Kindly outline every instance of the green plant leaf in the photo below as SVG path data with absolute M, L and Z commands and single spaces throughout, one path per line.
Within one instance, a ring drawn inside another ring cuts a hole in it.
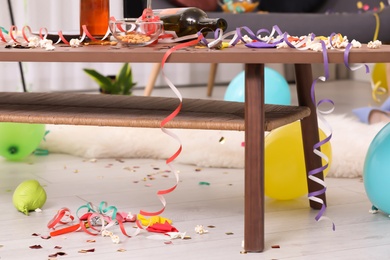
M 137 84 L 133 83 L 131 67 L 129 63 L 124 63 L 122 67 L 116 76 L 107 76 L 103 75 L 95 70 L 91 69 L 84 69 L 85 72 L 94 80 L 98 83 L 102 91 L 107 94 L 115 94 L 130 95 L 132 94 L 131 89 Z
M 95 70 L 91 69 L 84 69 L 84 70 L 93 80 L 97 82 L 101 89 L 108 93 L 111 93 L 112 89 L 113 91 L 114 84 L 111 79 L 101 74 Z
M 120 89 L 121 94 L 126 95 L 132 94 L 131 93 L 131 89 L 134 85 L 132 81 L 132 71 L 130 66 L 129 63 L 125 63 L 122 67 L 117 76 L 116 80 Z

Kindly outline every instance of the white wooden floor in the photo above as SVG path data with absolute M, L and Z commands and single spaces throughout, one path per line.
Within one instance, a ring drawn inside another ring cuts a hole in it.
M 67 207 L 75 214 L 77 209 L 88 202 L 96 204 L 105 201 L 111 206 L 117 207 L 119 211 L 136 213 L 140 210 L 155 211 L 161 209 L 161 204 L 156 196 L 156 191 L 168 188 L 175 184 L 175 179 L 164 161 L 149 159 L 100 159 L 93 161 L 67 155 L 51 154 L 47 156 L 31 156 L 24 162 L 10 162 L 0 159 L 0 259 L 49 259 L 49 255 L 64 251 L 65 255 L 56 259 L 277 259 L 390 259 L 390 221 L 387 215 L 381 213 L 374 215 L 368 212 L 371 205 L 365 193 L 362 179 L 326 179 L 328 187 L 327 197 L 328 207 L 325 215 L 331 219 L 317 222 L 313 219 L 318 211 L 311 210 L 305 197 L 290 201 L 276 201 L 266 198 L 266 237 L 265 252 L 242 254 L 243 228 L 244 177 L 242 169 L 217 169 L 199 168 L 189 165 L 173 164 L 176 170 L 180 171 L 180 182 L 177 189 L 166 197 L 167 206 L 163 216 L 172 220 L 175 227 L 181 232 L 185 232 L 191 239 L 174 239 L 170 244 L 163 240 L 156 239 L 153 233 L 143 232 L 134 238 L 125 238 L 117 227 L 110 229 L 121 238 L 121 244 L 113 244 L 110 238 L 100 236 L 94 237 L 82 232 L 77 232 L 46 239 L 31 234 L 48 235 L 47 223 L 61 207 Z M 319 96 L 331 98 L 336 101 L 336 113 L 344 113 L 357 106 L 365 105 L 370 101 L 369 84 L 349 81 L 325 83 L 318 90 Z M 33 212 L 27 217 L 16 210 L 12 203 L 13 192 L 19 183 L 28 179 L 36 179 L 45 187 L 48 197 L 41 213 Z M 205 96 L 205 88 L 181 89 L 183 96 Z M 197 234 L 194 230 L 197 225 L 202 225 L 210 232 L 202 235 Z M 213 98 L 222 98 L 225 88 L 216 88 Z M 157 90 L 153 95 L 171 95 L 170 90 Z M 132 223 L 126 223 L 127 231 L 131 233 L 135 230 Z M 80 253 L 80 250 L 96 249 L 94 252 Z M 35 245 L 40 245 L 42 249 L 30 249 Z M 332 231 L 332 220 L 336 226 L 336 230 Z

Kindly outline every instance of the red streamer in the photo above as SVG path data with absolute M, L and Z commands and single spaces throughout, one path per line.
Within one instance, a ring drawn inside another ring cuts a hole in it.
M 19 42 L 15 37 L 13 33 L 14 31 L 17 35 L 17 27 L 13 25 L 10 27 L 9 34 L 11 38 L 15 43 L 19 43 Z

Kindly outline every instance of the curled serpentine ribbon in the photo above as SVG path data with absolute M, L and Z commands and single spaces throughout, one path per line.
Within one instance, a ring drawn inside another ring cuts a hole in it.
M 4 35 L 4 33 L 8 35 L 14 43 L 22 43 L 18 38 L 17 34 L 18 30 L 17 26 L 11 25 L 9 31 L 0 26 L 0 41 L 7 43 L 7 39 Z M 90 34 L 86 25 L 82 25 L 83 33 L 80 38 L 80 42 L 84 41 L 86 37 L 93 41 L 103 41 L 107 39 L 111 33 L 108 27 L 105 36 L 100 40 L 97 39 Z M 35 36 L 32 31 L 30 26 L 27 25 L 23 26 L 21 31 L 23 40 L 27 43 L 31 42 L 30 41 L 30 36 L 33 35 Z M 70 42 L 66 39 L 61 30 L 58 30 L 58 40 L 54 44 L 60 44 L 61 42 L 67 45 L 70 45 Z M 49 34 L 47 28 L 44 27 L 39 29 L 38 37 L 42 40 L 46 40 Z
M 127 215 L 123 213 L 118 212 L 117 208 L 113 206 L 107 206 L 107 203 L 103 201 L 97 207 L 91 203 L 82 206 L 77 210 L 76 215 L 79 221 L 78 223 L 69 226 L 75 219 L 70 210 L 65 207 L 60 209 L 57 213 L 49 222 L 47 226 L 51 231 L 49 236 L 56 236 L 77 231 L 83 231 L 88 234 L 95 236 L 115 225 L 119 225 L 121 231 L 125 236 L 129 237 L 137 235 L 140 231 L 138 228 L 131 236 L 127 233 L 123 223 L 128 222 L 135 222 L 134 216 Z M 84 209 L 88 211 L 79 217 L 79 212 Z M 65 227 L 58 228 L 60 225 L 65 225 Z
M 178 157 L 182 150 L 182 144 L 180 138 L 173 132 L 165 128 L 165 125 L 179 114 L 182 107 L 182 95 L 172 82 L 166 75 L 164 69 L 167 61 L 169 57 L 174 51 L 191 46 L 198 44 L 202 40 L 203 36 L 202 34 L 199 34 L 198 38 L 194 40 L 176 45 L 167 51 L 164 55 L 161 63 L 162 69 L 162 74 L 166 82 L 173 92 L 175 93 L 179 100 L 179 104 L 173 112 L 164 119 L 162 121 L 160 125 L 162 132 L 163 132 L 178 141 L 179 147 L 177 151 L 170 157 L 166 160 L 166 164 L 170 167 L 175 176 L 176 180 L 176 184 L 170 188 L 165 190 L 160 190 L 156 193 L 161 202 L 163 206 L 159 211 L 155 212 L 149 212 L 142 210 L 140 212 L 141 215 L 146 216 L 155 216 L 161 214 L 165 209 L 166 205 L 166 201 L 164 195 L 169 193 L 175 190 L 179 182 L 179 175 L 177 171 L 173 168 L 172 162 Z M 137 222 L 138 226 L 140 226 L 138 220 Z
M 322 99 L 316 103 L 315 96 L 315 87 L 318 80 L 325 81 L 329 78 L 329 66 L 327 50 L 329 48 L 334 49 L 333 39 L 341 38 L 341 35 L 333 33 L 329 37 L 328 47 L 322 37 L 316 37 L 314 33 L 302 38 L 291 39 L 287 32 L 283 33 L 278 26 L 273 26 L 271 33 L 268 30 L 262 29 L 255 34 L 248 27 L 236 28 L 236 34 L 239 39 L 243 41 L 247 47 L 254 48 L 272 48 L 283 42 L 289 47 L 299 50 L 306 50 L 309 48 L 307 43 L 321 43 L 322 49 L 324 68 L 324 75 L 313 80 L 311 87 L 311 99 L 316 108 L 317 114 L 319 119 L 323 124 L 329 134 L 313 146 L 313 152 L 323 160 L 325 161 L 325 164 L 319 168 L 308 170 L 308 178 L 312 181 L 322 186 L 323 188 L 308 194 L 309 200 L 317 202 L 321 205 L 321 209 L 315 217 L 316 222 L 325 219 L 331 220 L 323 214 L 325 214 L 326 206 L 323 200 L 318 196 L 325 194 L 327 187 L 325 181 L 314 175 L 322 172 L 329 167 L 329 159 L 325 154 L 321 152 L 320 147 L 326 143 L 329 142 L 332 137 L 332 129 L 330 125 L 326 120 L 323 115 L 332 113 L 334 109 L 334 102 L 330 99 Z M 352 43 L 348 43 L 344 50 L 344 63 L 347 68 L 351 70 L 355 70 L 359 69 L 363 66 L 366 68 L 366 73 L 369 73 L 369 69 L 367 65 L 364 65 L 350 66 L 348 60 L 349 54 L 352 47 Z M 241 34 L 241 30 L 245 30 L 252 41 L 253 42 L 247 43 Z M 323 111 L 319 107 L 325 103 L 331 104 L 331 108 Z M 261 33 L 267 33 L 268 37 L 261 38 L 257 37 Z M 335 225 L 332 220 L 332 229 L 335 230 Z

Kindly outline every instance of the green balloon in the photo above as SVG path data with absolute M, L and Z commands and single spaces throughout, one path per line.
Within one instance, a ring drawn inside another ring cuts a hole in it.
M 28 215 L 30 211 L 32 211 L 42 207 L 45 203 L 47 198 L 46 192 L 39 182 L 35 180 L 27 180 L 18 185 L 14 192 L 13 197 L 13 203 L 15 208 L 26 215 Z
M 0 155 L 9 160 L 16 161 L 23 159 L 29 155 L 38 147 L 40 143 L 43 139 L 45 135 L 45 125 L 39 124 L 12 123 L 11 123 L 0 123 Z

